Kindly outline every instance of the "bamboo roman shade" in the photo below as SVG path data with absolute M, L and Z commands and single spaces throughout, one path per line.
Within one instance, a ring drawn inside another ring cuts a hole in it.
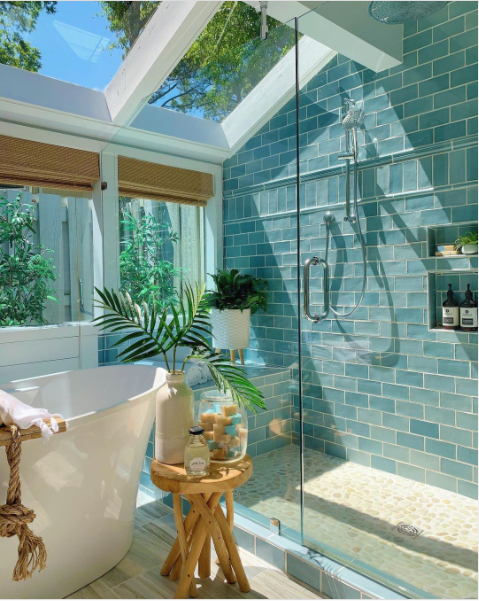
M 99 156 L 97 153 L 21 139 L 2 135 L 0 139 L 0 183 L 68 190 L 78 190 L 91 191 L 95 182 L 100 178 Z
M 119 195 L 131 198 L 141 198 L 199 206 L 205 206 L 207 202 L 213 195 L 213 176 L 207 173 L 162 165 L 125 157 L 118 156 L 118 165 Z

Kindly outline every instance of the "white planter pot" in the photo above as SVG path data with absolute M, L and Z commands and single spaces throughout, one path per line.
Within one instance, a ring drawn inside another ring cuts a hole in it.
M 155 446 L 155 458 L 162 463 L 171 464 L 183 463 L 184 459 L 184 451 L 189 438 L 189 428 L 194 425 L 194 395 L 192 390 L 185 382 L 185 373 L 172 374 L 166 373 L 166 384 L 158 390 L 156 397 L 156 423 Z
M 237 309 L 226 309 L 222 311 L 218 309 L 211 309 L 211 320 L 214 340 L 213 345 L 215 348 L 231 350 L 248 348 L 250 341 L 250 320 L 251 312 L 249 308 L 242 311 Z
M 462 254 L 467 255 L 477 255 L 478 253 L 478 245 L 465 245 L 463 246 L 462 247 Z

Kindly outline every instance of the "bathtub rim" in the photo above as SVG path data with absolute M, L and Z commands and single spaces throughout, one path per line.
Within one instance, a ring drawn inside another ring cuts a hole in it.
M 79 372 L 83 373 L 101 370 L 105 371 L 114 368 L 122 367 L 127 369 L 131 367 L 138 369 L 151 371 L 151 370 L 163 372 L 164 377 L 162 382 L 157 387 L 156 385 L 130 398 L 115 402 L 107 407 L 98 410 L 76 415 L 70 418 L 64 418 L 67 425 L 67 431 L 72 427 L 86 423 L 92 420 L 97 416 L 106 412 L 113 414 L 121 410 L 124 404 L 130 403 L 139 404 L 147 399 L 146 397 L 151 394 L 156 392 L 166 384 L 166 371 L 163 367 L 135 364 L 115 364 L 117 365 L 100 366 L 91 368 L 74 370 L 68 370 L 26 378 L 10 381 L 13 383 L 17 383 L 34 380 L 39 380 L 73 372 Z M 0 384 L 0 389 L 2 389 L 3 384 Z

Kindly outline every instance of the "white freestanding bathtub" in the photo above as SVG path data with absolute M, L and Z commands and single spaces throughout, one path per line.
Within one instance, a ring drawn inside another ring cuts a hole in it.
M 6 383 L 0 387 L 30 405 L 48 408 L 51 413 L 61 413 L 68 421 L 68 431 L 54 436 L 46 444 L 40 439 L 25 442 L 22 446 L 21 471 L 22 503 L 36 512 L 36 518 L 31 526 L 34 533 L 43 537 L 48 556 L 46 569 L 23 582 L 12 582 L 12 574 L 17 558 L 18 537 L 0 538 L 0 598 L 62 598 L 81 588 L 113 568 L 126 554 L 132 542 L 135 506 L 141 470 L 150 433 L 154 419 L 156 390 L 164 384 L 164 370 L 142 365 L 122 365 L 67 372 Z M 8 467 L 4 450 L 0 448 L 0 505 L 5 502 L 8 480 Z

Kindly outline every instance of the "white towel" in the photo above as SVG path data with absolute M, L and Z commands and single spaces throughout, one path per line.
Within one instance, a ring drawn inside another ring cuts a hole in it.
M 210 372 L 208 368 L 204 362 L 196 359 L 192 359 L 187 363 L 186 370 L 185 378 L 185 382 L 189 387 L 194 386 L 205 383 L 212 379 Z
M 192 387 L 202 383 L 202 374 L 200 368 L 196 365 L 192 365 L 186 370 L 185 377 L 185 382 L 188 386 Z
M 58 424 L 55 418 L 61 418 L 62 416 L 58 414 L 53 415 L 49 413 L 47 409 L 31 407 L 21 402 L 17 398 L 0 389 L 0 426 L 3 425 L 9 426 L 15 424 L 21 429 L 26 429 L 32 426 L 38 426 L 41 430 L 42 438 L 47 441 L 53 433 L 58 432 Z M 51 419 L 51 426 L 49 426 L 43 421 L 46 419 Z

